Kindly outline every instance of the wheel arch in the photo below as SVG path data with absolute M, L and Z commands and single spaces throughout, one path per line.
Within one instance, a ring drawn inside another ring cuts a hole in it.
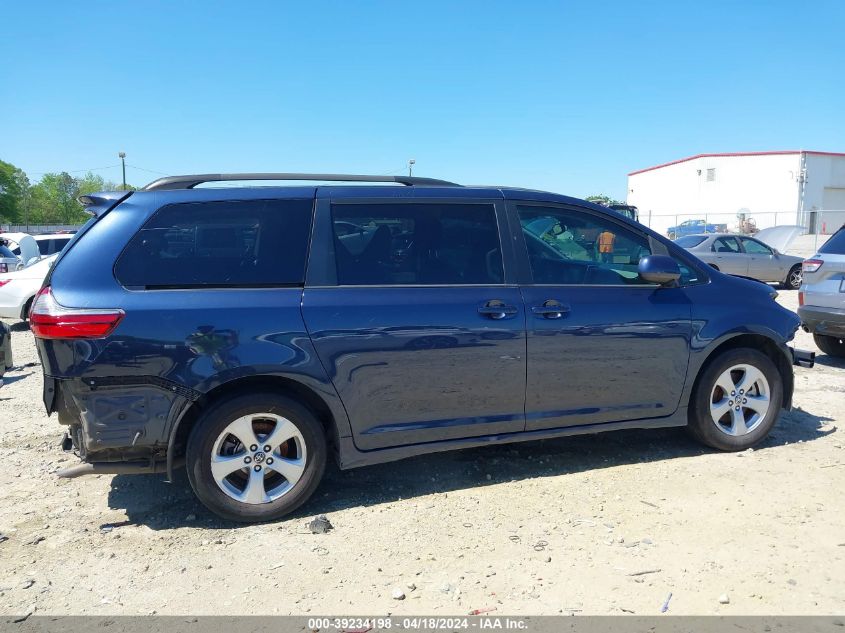
M 794 386 L 794 376 L 791 362 L 784 350 L 783 346 L 774 338 L 758 333 L 738 332 L 727 336 L 716 343 L 709 349 L 699 365 L 689 393 L 689 399 L 693 396 L 703 373 L 709 365 L 721 354 L 732 349 L 747 348 L 753 349 L 761 352 L 771 359 L 777 368 L 782 380 L 784 393 L 783 408 L 787 410 L 791 409 Z
M 312 388 L 289 376 L 268 375 L 242 377 L 228 381 L 212 389 L 187 407 L 174 422 L 169 433 L 167 455 L 167 469 L 168 479 L 172 480 L 172 473 L 175 460 L 184 454 L 189 434 L 203 413 L 214 404 L 222 400 L 251 392 L 270 392 L 287 396 L 306 406 L 319 420 L 326 434 L 327 442 L 335 447 L 339 445 L 338 439 L 340 432 L 337 418 L 325 398 Z
M 20 319 L 23 321 L 28 321 L 28 316 L 29 310 L 35 297 L 35 293 L 29 297 L 23 302 L 20 315 Z

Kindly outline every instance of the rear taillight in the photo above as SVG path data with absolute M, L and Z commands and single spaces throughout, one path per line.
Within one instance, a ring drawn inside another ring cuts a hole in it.
M 68 308 L 60 305 L 53 296 L 49 286 L 41 290 L 33 303 L 29 316 L 31 329 L 35 337 L 46 339 L 62 339 L 101 338 L 109 335 L 118 325 L 125 313 L 119 309 L 88 309 Z
M 8 265 L 5 263 L 0 263 L 0 273 L 7 273 L 8 271 Z
M 809 259 L 802 262 L 802 268 L 804 273 L 812 273 L 818 271 L 821 266 L 823 265 L 824 261 L 819 259 Z
M 804 305 L 804 293 L 803 291 L 799 291 L 798 296 L 799 307 Z
M 1 288 L 12 281 L 11 279 L 7 279 L 3 280 L 0 280 L 0 288 Z

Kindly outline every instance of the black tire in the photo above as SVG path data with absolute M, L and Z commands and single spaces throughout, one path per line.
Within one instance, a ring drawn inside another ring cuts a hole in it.
M 813 336 L 815 344 L 819 347 L 820 350 L 829 355 L 840 358 L 845 358 L 845 338 L 840 338 L 826 335 L 814 334 Z
M 27 301 L 22 309 L 20 317 L 21 321 L 28 322 L 29 318 L 29 313 L 34 297 L 30 297 Z
M 799 264 L 795 264 L 790 270 L 782 285 L 785 289 L 798 290 L 802 283 L 802 266 Z
M 240 395 L 215 404 L 199 419 L 190 434 L 186 451 L 186 465 L 189 481 L 199 500 L 210 510 L 224 519 L 238 522 L 255 523 L 276 520 L 292 512 L 306 501 L 316 489 L 324 473 L 327 455 L 326 437 L 321 424 L 309 409 L 293 399 L 271 393 L 259 392 Z M 243 416 L 259 413 L 271 413 L 288 419 L 296 426 L 304 440 L 306 460 L 304 470 L 298 481 L 285 493 L 274 501 L 254 504 L 238 501 L 224 492 L 215 480 L 211 471 L 211 458 L 215 443 L 230 423 Z
M 690 402 L 688 431 L 698 441 L 713 448 L 723 451 L 741 451 L 753 447 L 764 439 L 771 430 L 780 414 L 783 401 L 783 380 L 773 361 L 767 356 L 756 350 L 748 348 L 739 348 L 724 352 L 708 362 L 697 379 Z M 730 435 L 718 428 L 710 413 L 710 401 L 718 378 L 730 368 L 741 364 L 753 366 L 763 374 L 769 386 L 769 408 L 760 423 L 745 435 Z

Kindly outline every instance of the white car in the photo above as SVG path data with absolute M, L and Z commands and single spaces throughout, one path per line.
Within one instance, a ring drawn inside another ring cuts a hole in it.
M 0 318 L 12 320 L 26 320 L 31 302 L 35 295 L 40 289 L 46 276 L 57 256 L 56 254 L 42 259 L 34 264 L 23 269 L 5 274 L 0 274 Z
M 42 256 L 38 243 L 33 237 L 25 233 L 0 233 L 0 269 L 0 273 L 9 272 L 19 270 L 38 261 Z

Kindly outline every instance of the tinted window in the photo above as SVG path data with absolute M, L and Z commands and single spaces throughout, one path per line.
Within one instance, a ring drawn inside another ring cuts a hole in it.
M 722 237 L 715 240 L 714 241 L 712 249 L 714 252 L 731 253 L 737 253 L 741 252 L 738 241 L 732 237 Z
M 843 226 L 820 247 L 818 251 L 820 253 L 824 253 L 845 255 L 845 226 Z
M 338 283 L 342 285 L 433 285 L 500 284 L 503 280 L 502 258 L 494 206 L 481 204 L 438 204 L 407 203 L 403 204 L 335 204 L 332 208 Z M 350 232 L 350 225 L 357 228 Z
M 705 236 L 685 236 L 674 240 L 674 243 L 683 248 L 692 248 L 700 244 L 708 238 Z
M 640 259 L 650 254 L 647 238 L 601 216 L 552 207 L 518 206 L 518 211 L 528 251 L 534 282 L 540 284 L 640 284 L 647 283 L 639 278 L 637 267 Z
M 131 241 L 115 266 L 115 272 L 119 281 L 126 286 L 154 288 L 271 286 L 301 284 L 304 280 L 305 263 L 312 211 L 312 200 L 266 200 L 262 201 L 235 201 L 179 204 L 163 207 L 151 218 Z
M 740 238 L 746 253 L 753 254 L 758 254 L 771 255 L 772 253 L 771 249 L 761 243 L 749 238 Z

